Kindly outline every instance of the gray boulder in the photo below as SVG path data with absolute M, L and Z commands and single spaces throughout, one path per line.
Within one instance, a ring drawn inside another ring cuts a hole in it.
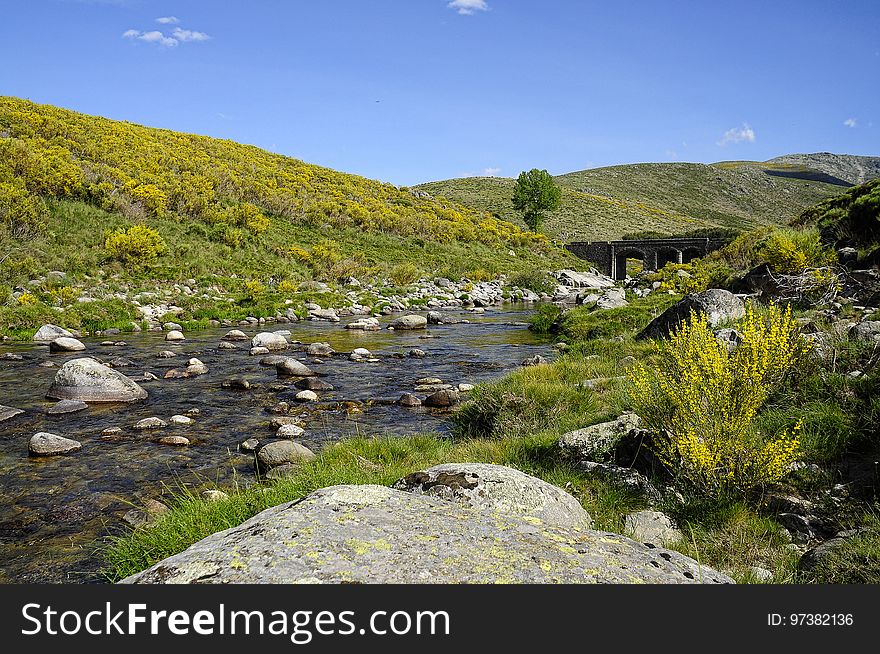
M 727 349 L 728 353 L 732 353 L 742 342 L 743 338 L 742 334 L 735 329 L 729 328 L 723 328 L 715 332 L 716 339 Z
M 315 458 L 315 454 L 309 449 L 300 443 L 290 440 L 281 440 L 268 443 L 257 450 L 257 460 L 261 469 L 267 469 L 286 464 L 292 464 L 299 463 L 311 460 Z
M 614 420 L 589 426 L 584 428 L 565 433 L 556 444 L 564 455 L 577 460 L 584 460 L 602 462 L 613 458 L 613 450 L 621 439 L 633 432 L 640 431 L 641 419 L 635 413 L 627 412 Z
M 270 351 L 278 351 L 287 349 L 289 346 L 288 342 L 284 336 L 269 332 L 261 332 L 254 337 L 251 342 L 253 348 L 265 348 Z
M 509 467 L 476 463 L 447 463 L 409 474 L 391 487 L 413 493 L 434 496 L 478 509 L 534 518 L 544 523 L 563 527 L 578 526 L 588 529 L 592 526 L 591 518 L 581 505 L 572 495 L 553 485 Z
M 60 337 L 48 343 L 50 352 L 69 352 L 82 351 L 86 349 L 86 347 L 82 342 L 75 338 L 69 337 Z
M 856 341 L 863 341 L 880 340 L 880 321 L 863 321 L 852 326 L 848 332 L 848 339 Z
M 327 321 L 334 322 L 338 322 L 341 320 L 336 310 L 332 308 L 324 309 L 318 308 L 309 310 L 309 317 L 313 320 Z
M 742 318 L 745 314 L 745 306 L 742 300 L 732 293 L 722 289 L 710 289 L 700 293 L 688 295 L 652 321 L 636 338 L 642 339 L 651 338 L 666 338 L 682 324 L 688 320 L 692 312 L 699 315 L 705 315 L 710 325 L 714 327 L 722 322 Z
M 22 414 L 24 413 L 24 411 L 16 408 L 3 405 L 0 405 L 0 423 Z
M 579 272 L 567 269 L 550 273 L 561 285 L 569 287 L 581 288 L 602 289 L 614 287 L 616 283 L 614 279 L 604 275 L 593 269 L 589 272 Z
M 72 413 L 87 409 L 88 406 L 85 402 L 77 400 L 61 400 L 47 410 L 47 414 L 54 415 L 58 415 Z
M 626 307 L 629 303 L 625 300 L 625 292 L 623 288 L 616 287 L 607 289 L 603 294 L 596 302 L 596 308 L 601 309 L 610 309 Z
M 72 453 L 80 450 L 82 446 L 80 442 L 53 434 L 45 432 L 40 432 L 31 437 L 28 447 L 30 456 L 43 456 L 64 455 Z
M 338 486 L 321 489 L 300 500 L 269 508 L 239 526 L 208 536 L 188 549 L 126 579 L 122 583 L 701 583 L 732 583 L 729 578 L 678 553 L 643 545 L 622 536 L 589 530 L 576 526 L 562 527 L 543 523 L 540 519 L 487 511 L 433 497 L 372 485 L 366 486 Z
M 428 323 L 427 317 L 415 314 L 410 314 L 398 318 L 391 323 L 391 326 L 396 330 L 413 330 L 424 329 Z
M 50 342 L 62 337 L 73 338 L 74 334 L 67 330 L 58 326 L 51 324 L 43 324 L 31 339 L 36 342 Z
M 668 516 L 661 512 L 652 510 L 643 510 L 629 514 L 625 518 L 625 532 L 639 542 L 661 546 L 679 541 L 682 537 L 681 533 L 672 523 Z
M 332 356 L 336 351 L 331 347 L 329 343 L 323 342 L 316 342 L 308 345 L 305 350 L 308 355 L 313 356 Z
M 67 361 L 58 371 L 46 397 L 50 399 L 63 400 L 67 399 L 88 402 L 132 402 L 147 399 L 147 392 L 135 382 L 121 373 L 103 365 L 94 359 L 85 357 Z
M 307 366 L 296 359 L 292 357 L 285 357 L 283 360 L 276 362 L 275 367 L 278 376 L 298 376 L 303 377 L 314 376 L 316 373 Z

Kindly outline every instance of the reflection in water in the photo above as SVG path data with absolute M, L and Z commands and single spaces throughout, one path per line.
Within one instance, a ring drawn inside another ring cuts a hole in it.
M 102 536 L 121 530 L 120 515 L 144 498 L 157 497 L 180 485 L 250 483 L 253 479 L 252 457 L 238 452 L 237 445 L 248 438 L 270 439 L 273 435 L 268 408 L 292 396 L 293 380 L 281 379 L 248 354 L 249 342 L 239 343 L 236 350 L 216 349 L 225 328 L 188 334 L 187 340 L 173 345 L 156 333 L 123 334 L 127 347 L 100 346 L 100 339 L 85 339 L 87 354 L 105 361 L 122 356 L 133 363 L 119 370 L 134 377 L 150 371 L 161 379 L 141 383 L 149 393 L 149 400 L 133 405 L 94 405 L 79 413 L 51 416 L 44 413 L 53 403 L 43 397 L 57 369 L 38 365 L 46 360 L 59 364 L 80 354 L 49 354 L 47 346 L 7 343 L 0 351 L 23 355 L 22 361 L 0 359 L 0 404 L 24 409 L 27 413 L 0 424 L 0 582 L 95 582 L 102 561 L 96 552 Z M 435 326 L 416 332 L 362 332 L 343 329 L 343 325 L 311 322 L 265 327 L 291 330 L 291 341 L 328 342 L 338 353 L 364 347 L 373 352 L 379 363 L 354 363 L 345 355 L 319 359 L 292 350 L 287 353 L 312 366 L 335 390 L 321 393 L 319 403 L 295 407 L 291 412 L 302 411 L 307 433 L 299 440 L 316 452 L 327 443 L 357 434 L 409 434 L 427 431 L 448 432 L 448 414 L 422 408 L 409 409 L 387 402 L 414 388 L 416 379 L 435 376 L 448 383 L 475 383 L 497 377 L 534 354 L 549 355 L 549 344 L 527 330 L 522 322 L 528 316 L 521 308 L 509 307 L 479 315 L 457 314 L 471 323 Z M 26 442 L 37 431 L 48 431 L 83 442 L 83 450 L 68 457 L 29 458 Z M 141 418 L 156 416 L 165 419 L 199 408 L 194 424 L 144 433 L 130 429 Z M 185 367 L 186 358 L 195 356 L 208 365 L 209 374 L 187 379 L 162 379 L 168 369 Z M 183 434 L 193 443 L 181 449 L 156 443 L 162 435 Z M 248 391 L 222 389 L 223 380 L 244 377 L 252 383 Z M 421 348 L 429 355 L 422 360 L 405 356 L 411 348 Z M 122 434 L 102 438 L 102 429 L 121 426 Z M 161 350 L 174 350 L 179 356 L 164 360 L 155 356 Z M 346 402 L 357 402 L 360 412 L 352 412 Z

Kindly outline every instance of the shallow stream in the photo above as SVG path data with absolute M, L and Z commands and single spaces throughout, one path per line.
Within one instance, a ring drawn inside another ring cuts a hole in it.
M 270 439 L 274 436 L 269 409 L 283 399 L 295 406 L 293 380 L 278 379 L 274 368 L 259 365 L 260 356 L 249 356 L 249 342 L 240 342 L 234 351 L 216 348 L 227 328 L 188 333 L 185 341 L 169 344 L 161 333 L 147 332 L 111 337 L 125 340 L 126 346 L 101 346 L 102 338 L 83 338 L 87 352 L 50 354 L 45 344 L 0 344 L 0 357 L 12 352 L 22 360 L 0 358 L 0 404 L 23 409 L 26 413 L 0 423 L 0 583 L 31 582 L 99 582 L 101 539 L 124 528 L 121 515 L 148 498 L 161 498 L 170 486 L 224 485 L 253 479 L 253 455 L 239 452 L 238 445 L 249 438 Z M 289 329 L 291 341 L 327 342 L 340 354 L 361 347 L 369 349 L 378 362 L 353 362 L 344 354 L 318 358 L 293 349 L 283 352 L 313 367 L 335 390 L 319 392 L 319 401 L 291 408 L 291 414 L 304 413 L 305 436 L 297 440 L 317 452 L 326 444 L 355 434 L 410 434 L 429 431 L 449 433 L 449 411 L 402 407 L 392 402 L 405 392 L 413 392 L 418 378 L 435 377 L 448 384 L 477 383 L 501 376 L 535 354 L 550 356 L 549 343 L 525 328 L 530 311 L 515 304 L 477 314 L 462 311 L 444 314 L 469 321 L 406 332 L 385 330 L 366 332 L 345 329 L 343 323 L 306 322 L 259 327 L 266 331 Z M 131 405 L 92 405 L 85 411 L 63 415 L 46 415 L 53 402 L 44 397 L 60 364 L 84 354 L 106 362 L 120 356 L 132 362 L 118 370 L 135 378 L 149 371 L 160 379 L 139 383 L 149 392 L 149 400 Z M 84 447 L 73 455 L 38 458 L 28 456 L 28 439 L 40 430 L 79 440 Z M 130 428 L 140 419 L 155 416 L 165 419 L 198 408 L 194 424 L 144 432 Z M 184 368 L 189 357 L 197 357 L 210 368 L 207 374 L 185 379 L 163 379 L 169 368 Z M 174 448 L 157 442 L 160 437 L 180 434 L 190 439 L 192 445 Z M 252 384 L 249 390 L 223 389 L 222 381 L 242 377 Z M 412 347 L 426 351 L 425 359 L 406 356 Z M 109 438 L 100 433 L 111 426 L 123 431 Z M 156 358 L 163 349 L 177 352 L 174 358 Z M 251 337 L 259 330 L 241 327 Z

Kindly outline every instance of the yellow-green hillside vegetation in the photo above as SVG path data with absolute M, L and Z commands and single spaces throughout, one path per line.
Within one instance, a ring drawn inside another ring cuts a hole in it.
M 481 211 L 388 184 L 327 169 L 239 143 L 105 119 L 11 97 L 0 97 L 0 326 L 3 333 L 31 327 L 65 309 L 70 326 L 105 324 L 132 319 L 123 295 L 194 280 L 200 288 L 211 287 L 213 295 L 232 295 L 251 303 L 247 307 L 231 304 L 191 307 L 192 318 L 268 314 L 296 294 L 303 283 L 326 282 L 332 293 L 339 281 L 350 277 L 401 288 L 426 275 L 482 280 L 513 272 L 575 263 L 571 255 L 551 245 L 547 238 Z M 99 302 L 76 302 L 85 295 Z

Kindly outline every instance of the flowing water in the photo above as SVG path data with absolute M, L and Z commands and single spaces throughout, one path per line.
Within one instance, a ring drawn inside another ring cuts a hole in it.
M 293 380 L 277 379 L 274 368 L 259 365 L 260 356 L 249 356 L 249 342 L 237 343 L 239 349 L 223 350 L 216 347 L 228 328 L 189 333 L 182 343 L 168 343 L 161 334 L 149 332 L 116 336 L 127 343 L 123 346 L 101 346 L 102 339 L 83 339 L 87 352 L 50 354 L 45 344 L 0 344 L 0 357 L 9 352 L 22 356 L 22 360 L 0 359 L 0 404 L 25 410 L 25 414 L 0 423 L 0 582 L 90 582 L 99 580 L 101 539 L 124 528 L 121 516 L 134 505 L 181 485 L 223 485 L 254 479 L 253 455 L 238 452 L 238 445 L 248 438 L 270 439 L 274 436 L 269 409 L 283 399 L 295 406 Z M 335 388 L 319 393 L 319 402 L 292 407 L 291 414 L 303 416 L 306 434 L 298 440 L 316 452 L 331 442 L 353 435 L 392 434 L 402 435 L 428 431 L 448 433 L 450 426 L 448 411 L 402 407 L 392 402 L 405 392 L 412 392 L 418 378 L 435 377 L 449 384 L 476 383 L 501 376 L 535 354 L 550 355 L 549 343 L 526 329 L 527 310 L 514 304 L 478 315 L 463 312 L 446 314 L 471 321 L 408 332 L 384 330 L 368 332 L 343 329 L 344 323 L 305 322 L 261 327 L 267 331 L 288 329 L 291 341 L 328 342 L 339 354 L 364 346 L 380 361 L 371 363 L 350 361 L 346 355 L 317 358 L 295 350 L 284 352 L 308 364 Z M 149 392 L 149 400 L 131 405 L 92 405 L 85 411 L 63 415 L 45 414 L 53 402 L 44 398 L 58 367 L 65 361 L 85 354 L 105 361 L 122 356 L 132 364 L 118 369 L 133 378 L 150 371 L 160 380 L 139 383 Z M 27 440 L 40 430 L 79 440 L 84 448 L 71 456 L 28 457 Z M 144 432 L 130 428 L 140 419 L 155 416 L 165 419 L 199 408 L 194 424 Z M 197 357 L 209 367 L 208 374 L 184 379 L 162 379 L 168 368 L 185 368 L 188 357 Z M 191 446 L 175 447 L 158 444 L 159 437 L 178 434 L 190 438 Z M 250 390 L 223 389 L 223 380 L 245 377 L 251 384 Z M 122 433 L 111 437 L 101 435 L 102 429 L 120 426 Z M 428 353 L 421 359 L 405 356 L 414 347 Z M 177 357 L 166 359 L 155 356 L 160 350 L 175 350 Z M 257 330 L 241 328 L 251 337 Z M 40 366 L 50 360 L 56 367 Z

